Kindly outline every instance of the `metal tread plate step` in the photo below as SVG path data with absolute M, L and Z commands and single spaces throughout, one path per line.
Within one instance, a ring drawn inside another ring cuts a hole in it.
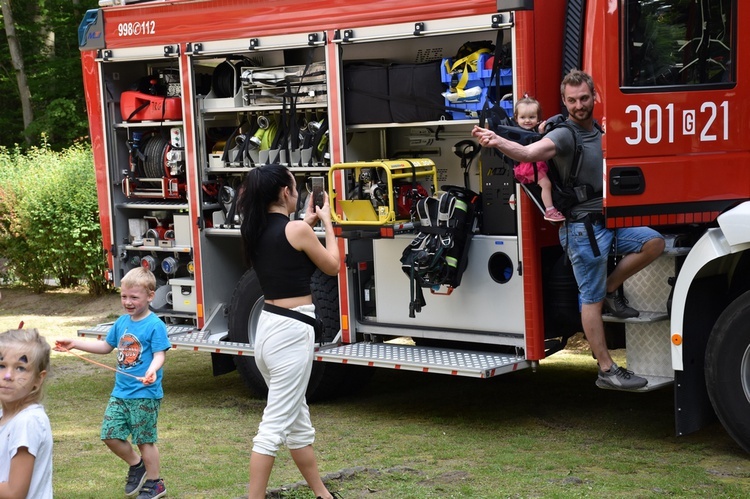
M 616 317 L 608 313 L 602 315 L 602 320 L 605 322 L 613 322 L 635 324 L 641 324 L 658 322 L 668 320 L 668 316 L 667 312 L 651 311 L 640 311 L 639 316 L 637 317 L 624 319 Z
M 407 370 L 481 378 L 487 378 L 530 367 L 531 363 L 520 356 L 488 352 L 456 351 L 438 348 L 382 343 L 356 343 L 343 345 L 328 345 L 317 348 L 314 358 L 317 361 Z M 207 333 L 192 329 L 190 331 L 171 334 L 169 338 L 173 348 L 182 348 L 198 351 L 235 355 L 253 355 L 254 350 L 247 344 L 220 340 L 225 334 L 208 335 Z
M 169 339 L 173 349 L 187 349 L 198 352 L 199 351 L 221 354 L 236 355 L 246 355 L 253 356 L 254 350 L 249 344 L 222 340 L 227 337 L 227 332 L 212 334 L 192 328 L 190 331 L 169 335 Z
M 104 340 L 107 334 L 114 323 L 104 323 L 86 329 L 78 330 L 77 333 L 79 337 L 93 338 L 95 339 Z M 194 326 L 180 325 L 167 325 L 167 332 L 168 336 L 176 334 L 182 334 L 196 330 Z
M 673 384 L 674 382 L 674 378 L 670 377 L 647 375 L 639 375 L 648 381 L 647 385 L 638 389 L 620 389 L 603 385 L 597 385 L 599 388 L 609 390 L 617 391 L 636 392 L 641 393 L 653 391 L 664 388 Z
M 531 363 L 522 356 L 490 352 L 470 351 L 385 343 L 357 343 L 341 345 L 326 345 L 317 349 L 314 358 L 318 361 L 435 373 L 478 378 L 487 378 L 531 367 Z M 198 330 L 192 326 L 168 325 L 167 330 L 172 348 L 232 355 L 253 355 L 254 350 L 248 344 L 225 341 L 226 332 L 212 334 Z M 109 323 L 78 331 L 79 336 L 103 340 L 113 323 Z
M 522 356 L 489 352 L 451 350 L 440 348 L 384 343 L 362 343 L 339 345 L 321 347 L 315 354 L 316 360 L 374 367 L 379 367 L 482 378 L 487 378 L 530 367 L 531 363 Z
M 201 331 L 190 325 L 167 325 L 167 334 L 170 342 L 173 349 L 184 348 L 196 351 L 201 351 L 234 355 L 253 355 L 253 349 L 246 344 L 242 343 L 223 341 L 227 334 L 226 332 L 215 334 L 211 334 L 205 331 Z M 113 323 L 105 323 L 90 328 L 78 331 L 78 336 L 104 340 Z

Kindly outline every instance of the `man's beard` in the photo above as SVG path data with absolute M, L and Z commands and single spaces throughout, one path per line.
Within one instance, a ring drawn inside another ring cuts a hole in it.
M 591 118 L 593 110 L 594 109 L 582 109 L 571 113 L 575 118 L 577 120 L 581 121 L 585 121 Z

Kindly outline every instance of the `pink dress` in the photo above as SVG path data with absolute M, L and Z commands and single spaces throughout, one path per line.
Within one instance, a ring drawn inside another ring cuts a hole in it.
M 514 174 L 516 179 L 523 184 L 531 184 L 546 176 L 548 169 L 546 162 L 541 161 L 534 163 L 530 162 L 520 163 L 514 167 Z M 534 167 L 536 163 L 536 178 Z

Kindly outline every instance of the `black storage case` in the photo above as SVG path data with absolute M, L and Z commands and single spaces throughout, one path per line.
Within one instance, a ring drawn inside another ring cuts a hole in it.
M 394 122 L 403 123 L 439 120 L 445 113 L 445 102 L 442 93 L 446 88 L 441 79 L 440 60 L 417 64 L 394 64 L 389 69 L 390 108 L 392 117 Z
M 383 63 L 367 62 L 358 62 L 344 65 L 343 72 L 345 117 L 347 124 L 388 123 L 393 122 L 389 97 L 389 86 L 388 65 Z
M 446 114 L 442 93 L 446 87 L 441 81 L 440 60 L 431 62 L 418 64 L 392 64 L 364 61 L 345 64 L 343 72 L 345 116 L 347 124 L 391 123 L 404 123 L 439 120 Z

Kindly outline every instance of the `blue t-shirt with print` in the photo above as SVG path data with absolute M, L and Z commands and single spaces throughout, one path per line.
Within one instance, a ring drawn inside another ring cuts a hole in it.
M 117 361 L 118 371 L 116 375 L 115 383 L 111 396 L 126 399 L 144 398 L 153 399 L 159 399 L 163 398 L 162 377 L 162 369 L 157 370 L 155 383 L 147 385 L 129 375 L 140 377 L 145 375 L 154 357 L 154 353 L 167 350 L 171 347 L 164 322 L 151 312 L 141 320 L 133 321 L 129 315 L 124 315 L 117 319 L 107 335 L 106 342 L 118 350 Z

